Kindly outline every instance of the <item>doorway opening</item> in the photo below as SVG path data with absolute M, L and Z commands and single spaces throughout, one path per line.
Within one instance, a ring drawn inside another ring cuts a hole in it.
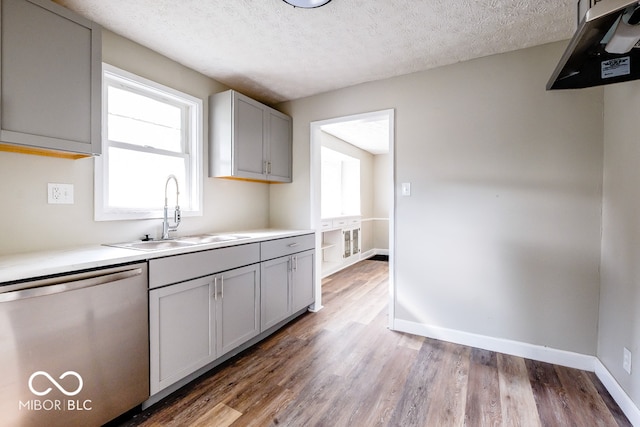
M 310 169 L 311 223 L 316 232 L 316 302 L 311 310 L 316 311 L 322 308 L 322 278 L 334 273 L 359 261 L 373 257 L 389 257 L 389 321 L 392 328 L 394 292 L 394 260 L 395 176 L 394 141 L 395 129 L 393 109 L 389 109 L 312 122 L 310 126 Z

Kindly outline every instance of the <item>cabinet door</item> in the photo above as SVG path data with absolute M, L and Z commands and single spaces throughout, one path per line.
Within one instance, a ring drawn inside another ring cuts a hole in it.
M 215 320 L 212 314 L 214 307 L 212 303 L 213 297 L 213 275 L 149 291 L 150 341 L 150 390 L 152 395 L 209 363 L 215 359 L 215 343 L 214 339 Z
M 283 320 L 291 313 L 290 307 L 289 281 L 290 257 L 288 256 L 266 261 L 261 263 L 261 332 Z
M 361 240 L 360 233 L 360 228 L 356 228 L 352 230 L 352 254 L 356 254 L 360 253 Z
M 279 182 L 292 182 L 292 147 L 291 124 L 291 118 L 274 110 L 267 109 L 265 113 L 268 119 L 268 151 L 265 157 L 269 163 L 268 172 L 268 180 Z
M 2 0 L 0 34 L 2 48 L 1 55 L 2 68 L 0 78 L 0 141 L 26 146 L 88 154 L 100 154 L 101 38 L 99 26 L 52 2 L 40 0 Z
M 295 312 L 314 303 L 315 298 L 314 289 L 315 268 L 314 264 L 315 256 L 315 251 L 311 250 L 293 255 L 292 280 L 291 279 L 292 293 L 292 312 Z
M 260 267 L 258 263 L 249 266 L 233 270 L 217 275 L 215 280 L 217 306 L 216 314 L 217 320 L 217 326 L 218 357 L 230 351 L 259 334 L 260 330 Z
M 352 242 L 351 235 L 351 230 L 343 230 L 343 258 L 348 258 L 352 255 L 351 242 Z
M 233 134 L 234 154 L 233 162 L 234 166 L 234 176 L 245 178 L 262 180 L 266 179 L 266 174 L 265 163 L 263 157 L 263 140 L 265 125 L 263 118 L 263 106 L 255 101 L 238 93 L 234 93 L 234 115 L 233 120 L 234 136 Z

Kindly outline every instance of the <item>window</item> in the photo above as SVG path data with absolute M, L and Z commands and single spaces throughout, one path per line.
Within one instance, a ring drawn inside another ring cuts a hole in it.
M 321 214 L 322 218 L 328 218 L 342 216 L 361 215 L 360 202 L 360 160 L 328 148 L 323 146 L 321 149 Z
M 179 204 L 185 216 L 201 215 L 202 197 L 202 100 L 103 63 L 103 105 L 102 114 L 103 156 L 96 158 L 95 179 L 95 219 L 103 220 L 161 218 L 163 214 L 165 184 L 169 175 L 176 175 L 180 191 Z M 175 206 L 175 185 L 170 183 L 168 201 L 171 206 Z

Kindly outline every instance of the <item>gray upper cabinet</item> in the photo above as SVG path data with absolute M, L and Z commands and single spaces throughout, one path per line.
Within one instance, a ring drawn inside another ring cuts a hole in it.
M 42 149 L 87 155 L 100 154 L 101 148 L 100 118 L 101 100 L 101 28 L 96 24 L 59 5 L 47 0 L 0 0 L 1 11 L 0 40 L 1 44 L 0 93 L 0 143 L 7 143 L 28 149 Z
M 292 182 L 292 122 L 290 117 L 233 90 L 230 90 L 210 96 L 210 142 L 209 175 L 213 177 L 234 178 L 265 182 Z
M 263 118 L 263 108 L 259 103 L 234 92 L 232 101 L 233 107 L 233 130 L 230 138 L 225 141 L 219 141 L 223 144 L 229 142 L 229 146 L 224 148 L 231 150 L 231 164 L 234 170 L 229 174 L 238 177 L 257 179 L 265 179 L 266 169 L 266 161 L 264 155 L 265 124 Z M 215 122 L 214 127 L 223 127 L 222 123 Z
M 268 179 L 273 182 L 292 182 L 292 142 L 291 129 L 292 125 L 291 118 L 277 111 L 269 109 L 267 112 L 269 141 L 267 148 L 268 154 L 264 157 L 268 159 Z

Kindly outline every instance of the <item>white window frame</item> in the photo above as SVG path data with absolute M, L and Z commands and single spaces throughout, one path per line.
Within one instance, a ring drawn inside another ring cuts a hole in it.
M 360 216 L 362 208 L 361 191 L 361 159 L 351 156 L 331 147 L 321 146 L 321 165 L 324 165 L 326 161 L 338 166 L 340 170 L 338 174 L 340 179 L 340 189 L 330 195 L 332 199 L 339 201 L 339 203 L 331 203 L 340 207 L 340 212 L 334 211 L 327 212 L 322 210 L 322 208 L 327 201 L 323 200 L 325 194 L 321 187 L 321 217 L 322 219 L 349 216 Z M 353 188 L 349 177 L 354 174 L 357 176 L 357 191 L 350 192 Z M 323 180 L 324 168 L 321 166 L 321 183 Z M 352 202 L 354 198 L 357 198 L 357 206 L 353 206 Z M 357 165 L 357 171 L 353 168 Z
M 164 200 L 158 200 L 159 209 L 137 209 L 109 208 L 108 203 L 108 155 L 110 146 L 135 150 L 152 154 L 169 154 L 175 156 L 190 157 L 186 188 L 180 188 L 181 194 L 188 194 L 191 203 L 191 207 L 181 205 L 182 216 L 202 216 L 203 196 L 203 100 L 105 63 L 102 63 L 103 78 L 102 89 L 102 156 L 95 157 L 94 202 L 94 216 L 96 221 L 126 220 L 163 218 L 163 208 Z M 185 124 L 186 134 L 184 140 L 188 146 L 183 154 L 179 154 L 145 146 L 135 146 L 108 140 L 107 135 L 107 91 L 110 84 L 138 93 L 173 104 L 183 105 L 190 112 L 184 116 L 190 122 Z M 159 182 L 158 187 L 164 187 L 165 182 Z M 171 204 L 175 203 L 171 197 Z

